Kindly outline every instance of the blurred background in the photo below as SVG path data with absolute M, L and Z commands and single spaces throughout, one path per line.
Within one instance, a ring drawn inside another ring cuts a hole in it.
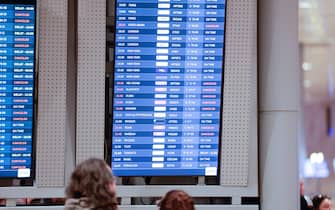
M 321 193 L 328 195 L 335 199 L 335 9 L 335 0 L 299 0 L 299 33 L 301 73 L 303 74 L 302 90 L 303 98 L 302 104 L 303 108 L 303 113 L 301 113 L 301 132 L 299 157 L 300 165 L 300 177 L 304 181 L 305 189 L 305 195 L 310 196 Z

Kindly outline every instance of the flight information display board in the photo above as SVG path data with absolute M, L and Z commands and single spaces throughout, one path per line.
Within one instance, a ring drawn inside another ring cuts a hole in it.
M 113 106 L 112 141 L 112 158 L 111 163 L 113 171 L 116 176 L 218 176 L 220 139 L 223 79 L 225 11 L 226 5 L 225 0 L 116 0 L 116 25 Z
M 0 178 L 30 178 L 32 169 L 32 153 L 33 117 L 34 107 L 33 103 L 34 97 L 34 80 L 35 58 L 35 28 L 36 6 L 36 1 L 30 0 L 9 0 L 5 1 L 1 0 L 0 3 Z

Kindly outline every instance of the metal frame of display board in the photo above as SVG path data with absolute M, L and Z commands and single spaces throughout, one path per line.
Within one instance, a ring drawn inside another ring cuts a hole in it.
M 8 207 L 5 209 L 12 210 L 45 210 L 43 209 L 52 210 L 62 210 L 65 208 L 62 206 L 52 206 L 54 207 L 48 206 L 42 206 L 40 207 Z M 118 209 L 122 210 L 157 210 L 157 206 L 150 206 L 146 205 L 144 206 L 123 206 Z M 256 206 L 240 205 L 242 206 L 228 206 L 223 209 L 227 210 L 258 210 L 258 207 Z M 209 209 L 214 210 L 222 210 L 222 206 L 220 205 L 197 205 L 196 208 L 198 210 L 207 210 Z
M 61 0 L 40 0 L 39 4 L 40 11 L 39 64 L 39 98 L 37 148 L 37 173 L 35 187 L 8 187 L 0 189 L 0 197 L 11 199 L 26 197 L 46 198 L 51 197 L 63 197 L 67 179 L 76 162 L 93 156 L 103 158 L 104 144 L 105 75 L 106 15 L 106 0 L 88 0 L 78 1 L 77 35 L 71 35 L 69 22 L 71 14 L 67 8 L 75 1 Z M 156 209 L 157 207 L 146 205 L 128 205 L 131 198 L 148 197 L 159 197 L 165 194 L 169 189 L 183 189 L 196 197 L 231 197 L 231 205 L 199 205 L 198 209 L 225 209 L 230 210 L 241 209 L 258 210 L 258 205 L 242 205 L 241 197 L 258 197 L 257 124 L 257 0 L 228 0 L 227 4 L 225 61 L 224 82 L 223 127 L 220 184 L 212 186 L 203 184 L 193 185 L 150 185 L 118 186 L 118 196 L 123 200 L 120 209 Z M 6 207 L 6 209 L 62 209 L 62 207 Z M 77 56 L 71 56 L 75 51 L 67 50 L 73 39 L 77 37 Z M 58 167 L 52 166 L 56 162 Z

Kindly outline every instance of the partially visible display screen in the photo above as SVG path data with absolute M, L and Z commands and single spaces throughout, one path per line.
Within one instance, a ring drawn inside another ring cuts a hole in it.
M 224 55 L 224 36 L 226 0 L 116 0 L 116 25 L 113 106 L 112 141 L 112 158 L 111 163 L 113 171 L 116 176 L 218 176 L 221 121 Z
M 35 62 L 35 37 L 36 1 L 30 0 L 9 0 L 5 1 L 1 0 L 0 3 L 0 178 L 30 178 L 32 175 L 33 126 L 34 104 L 34 84 Z

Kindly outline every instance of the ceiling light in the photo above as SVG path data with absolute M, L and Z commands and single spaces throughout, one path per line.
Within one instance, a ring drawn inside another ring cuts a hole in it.
M 317 152 L 319 153 L 312 153 L 310 156 L 310 161 L 313 165 L 313 163 L 321 164 L 324 160 L 324 154 L 321 152 Z
M 299 3 L 299 8 L 302 9 L 308 9 L 313 8 L 313 7 L 311 3 L 312 2 L 300 0 Z
M 309 71 L 312 70 L 312 64 L 307 62 L 304 62 L 302 65 L 302 69 L 305 71 Z
M 312 82 L 309 80 L 304 80 L 304 87 L 306 88 L 310 88 L 312 86 Z

